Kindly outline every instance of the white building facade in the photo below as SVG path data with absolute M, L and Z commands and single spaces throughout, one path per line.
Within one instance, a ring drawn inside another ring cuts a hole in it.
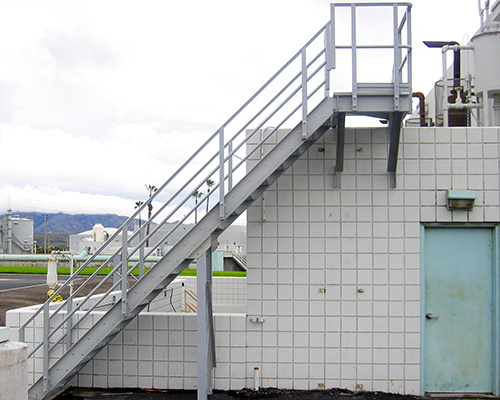
M 250 209 L 248 216 L 248 315 L 264 316 L 264 323 L 247 323 L 247 377 L 255 365 L 261 365 L 263 386 L 303 389 L 314 389 L 335 387 L 416 394 L 434 391 L 444 382 L 433 382 L 429 365 L 449 361 L 446 344 L 441 345 L 437 360 L 432 357 L 433 344 L 425 342 L 427 324 L 443 321 L 424 317 L 431 310 L 424 307 L 427 289 L 423 272 L 426 268 L 425 237 L 429 229 L 445 226 L 450 228 L 483 227 L 492 231 L 491 276 L 497 276 L 498 264 L 496 229 L 499 221 L 499 128 L 407 128 L 402 130 L 396 188 L 389 189 L 387 170 L 388 132 L 383 128 L 373 129 L 363 128 L 346 131 L 345 163 L 340 190 L 333 187 L 335 136 L 331 130 L 299 160 L 264 194 L 265 214 L 261 201 Z M 447 191 L 451 189 L 468 189 L 476 193 L 473 211 L 451 211 L 447 209 Z M 495 357 L 475 361 L 488 364 L 489 384 L 478 391 L 493 392 L 498 389 L 498 370 Z M 498 354 L 496 321 L 491 320 L 488 325 L 489 353 Z M 475 379 L 462 371 L 461 382 L 454 382 L 466 391 Z M 496 288 L 489 287 L 495 294 L 484 307 L 494 310 L 489 316 L 496 319 Z M 458 298 L 466 296 L 466 290 L 456 289 Z M 461 350 L 468 360 L 471 355 L 465 345 Z M 466 314 L 464 324 L 473 323 Z M 470 333 L 473 338 L 484 333 L 477 333 Z

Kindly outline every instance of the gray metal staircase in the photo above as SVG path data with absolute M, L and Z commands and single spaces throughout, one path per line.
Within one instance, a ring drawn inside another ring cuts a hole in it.
M 351 96 L 350 107 L 339 105 L 340 97 L 333 94 L 330 86 L 330 72 L 335 66 L 335 7 L 351 7 L 351 14 L 356 19 L 356 9 L 367 4 L 332 4 L 332 19 L 267 82 L 165 182 L 85 264 L 53 294 L 54 298 L 76 278 L 81 278 L 81 273 L 99 254 L 108 254 L 112 244 L 120 237 L 122 245 L 92 276 L 62 303 L 51 303 L 51 299 L 20 327 L 20 340 L 28 342 L 31 360 L 36 372 L 36 379 L 29 391 L 29 398 L 39 400 L 63 387 L 185 268 L 194 260 L 200 258 L 210 249 L 215 238 L 229 226 L 330 128 L 337 126 L 337 131 L 342 133 L 345 114 L 356 113 Z M 402 77 L 394 72 L 394 82 L 375 84 L 367 94 L 361 90 L 357 96 L 358 104 L 364 104 L 363 96 L 367 96 L 378 105 L 377 98 L 383 105 L 374 110 L 378 115 L 391 117 L 395 113 L 411 112 L 411 89 L 408 82 L 400 85 Z M 406 4 L 380 3 L 380 7 L 388 7 L 395 12 L 395 27 L 394 48 L 396 71 L 400 70 L 401 53 L 410 53 L 410 47 L 398 41 L 401 31 L 409 19 L 410 5 Z M 80 338 L 73 337 L 74 329 L 93 316 L 90 313 L 111 296 L 115 299 L 114 305 Z M 155 212 L 146 224 L 129 233 L 137 216 L 155 201 Z M 171 249 L 146 273 L 142 273 L 146 257 L 165 248 Z M 37 341 L 29 341 L 26 333 L 36 325 L 43 326 L 43 337 Z M 97 280 L 97 284 L 87 297 L 78 300 L 79 292 Z M 112 265 L 112 272 L 102 280 L 97 276 L 98 272 Z M 209 192 L 201 195 L 208 179 L 216 183 Z M 105 292 L 97 301 L 91 297 L 99 291 Z M 287 126 L 292 128 L 282 137 L 282 133 Z M 410 102 L 404 99 L 409 88 Z

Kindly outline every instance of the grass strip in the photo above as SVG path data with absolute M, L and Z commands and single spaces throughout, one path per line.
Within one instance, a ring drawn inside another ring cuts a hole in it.
M 47 267 L 23 266 L 0 266 L 0 273 L 29 274 L 47 274 Z M 233 277 L 246 277 L 246 271 L 214 271 L 212 276 Z M 88 267 L 83 269 L 80 275 L 92 275 L 99 267 Z M 70 275 L 70 267 L 58 267 L 57 269 L 58 275 Z M 186 269 L 181 272 L 180 276 L 196 276 L 196 269 Z M 97 275 L 108 275 L 112 271 L 112 267 L 106 267 Z M 138 269 L 132 273 L 136 276 L 138 275 Z

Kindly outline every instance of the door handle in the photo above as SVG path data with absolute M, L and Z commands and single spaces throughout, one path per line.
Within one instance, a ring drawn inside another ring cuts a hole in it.
M 436 315 L 431 314 L 433 313 L 427 313 L 426 316 L 427 319 L 436 319 L 439 317 Z

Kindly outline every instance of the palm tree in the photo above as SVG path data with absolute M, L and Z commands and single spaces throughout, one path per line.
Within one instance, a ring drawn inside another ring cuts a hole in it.
M 143 205 L 143 201 L 137 201 L 136 200 L 134 209 L 138 209 L 139 208 Z M 142 224 L 141 218 L 141 214 L 139 212 L 138 218 L 139 216 L 139 229 L 141 228 Z
M 149 222 L 151 218 L 153 207 L 151 200 L 148 204 L 148 222 L 146 236 L 149 235 L 150 229 L 150 222 Z M 147 184 L 145 185 L 149 193 L 149 198 L 159 189 L 153 185 L 149 184 L 150 185 Z M 147 239 L 146 243 L 146 247 L 148 247 L 149 243 L 149 239 Z
M 209 206 L 209 198 L 208 196 L 212 187 L 216 184 L 215 183 L 213 180 L 209 179 L 206 181 L 207 189 L 207 198 L 206 211 L 208 214 Z
M 202 197 L 203 195 L 203 193 L 197 190 L 197 191 L 194 192 L 192 196 L 195 198 L 195 225 L 197 222 L 197 215 L 198 203 L 198 199 Z

